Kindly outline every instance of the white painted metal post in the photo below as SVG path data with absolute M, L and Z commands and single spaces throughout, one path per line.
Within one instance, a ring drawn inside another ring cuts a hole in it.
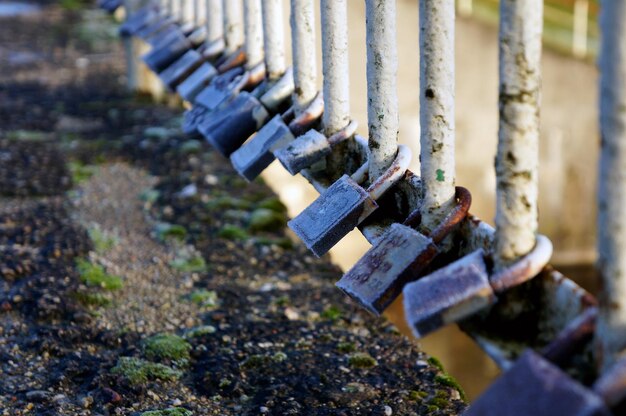
M 538 227 L 537 212 L 538 180 L 539 104 L 540 99 L 543 8 L 543 0 L 502 0 L 500 4 L 500 20 L 499 47 L 500 71 L 499 104 L 500 108 L 499 135 L 496 163 L 497 188 L 496 193 L 496 207 L 495 262 L 497 268 L 502 268 L 529 252 L 535 246 L 535 236 Z
M 397 154 L 397 138 L 399 126 L 399 119 L 397 85 L 397 47 L 396 24 L 396 0 L 366 0 L 366 16 L 368 107 L 369 161 L 369 173 L 371 182 L 381 176 L 390 166 Z
M 322 122 L 326 136 L 331 136 L 346 127 L 350 121 L 350 94 L 349 71 L 348 30 L 347 7 L 347 0 L 320 0 L 321 12 L 323 69 L 324 112 Z
M 262 6 L 263 12 L 263 27 L 265 51 L 265 61 L 268 78 L 271 82 L 277 80 L 286 72 L 285 43 L 283 20 L 283 9 L 282 0 L 263 0 Z
M 206 10 L 204 0 L 193 0 L 193 20 L 195 27 L 199 27 L 206 22 Z
M 419 4 L 420 38 L 420 115 L 421 131 L 420 135 L 421 151 L 421 173 L 424 189 L 422 208 L 422 228 L 428 232 L 438 225 L 454 203 L 455 187 L 455 66 L 454 43 L 455 5 L 453 0 L 421 0 Z
M 225 53 L 228 55 L 235 52 L 239 48 L 242 46 L 244 40 L 242 0 L 222 0 L 224 15 L 225 47 Z
M 580 57 L 586 56 L 588 47 L 588 22 L 589 0 L 575 0 L 573 16 L 573 36 L 572 51 L 575 56 Z
M 181 5 L 181 21 L 184 23 L 193 23 L 194 21 L 194 7 L 193 0 L 182 0 Z
M 599 59 L 600 75 L 600 123 L 601 143 L 599 167 L 598 198 L 598 263 L 601 281 L 600 310 L 596 334 L 598 360 L 603 369 L 607 369 L 616 359 L 615 355 L 626 347 L 626 1 L 604 0 L 601 7 L 600 22 L 602 40 Z
M 292 46 L 294 81 L 296 87 L 293 94 L 294 98 L 295 111 L 298 115 L 305 110 L 317 94 L 316 75 L 317 75 L 315 35 L 315 27 L 314 4 L 313 0 L 291 0 L 290 20 L 292 35 Z
M 207 18 L 206 17 L 207 41 L 208 44 L 221 41 L 224 36 L 224 17 L 222 4 L 221 0 L 206 0 L 205 6 Z
M 263 20 L 262 15 L 261 0 L 244 0 L 245 41 L 246 60 L 246 67 L 250 69 L 263 62 L 264 57 L 263 36 Z
M 473 0 L 458 0 L 457 7 L 457 9 L 460 15 L 465 16 L 471 16 L 473 12 Z

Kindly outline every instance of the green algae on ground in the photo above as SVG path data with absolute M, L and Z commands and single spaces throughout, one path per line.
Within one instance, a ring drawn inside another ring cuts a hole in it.
M 205 261 L 203 257 L 197 255 L 190 258 L 179 257 L 169 262 L 170 267 L 176 270 L 180 271 L 184 273 L 201 273 L 207 271 L 207 266 Z
M 161 222 L 156 225 L 155 230 L 158 239 L 162 241 L 166 241 L 172 239 L 184 241 L 187 236 L 187 231 L 184 227 L 179 225 Z
M 145 355 L 149 359 L 165 359 L 174 361 L 181 360 L 185 360 L 189 359 L 189 353 L 191 349 L 191 345 L 183 338 L 177 335 L 171 334 L 157 334 L 145 340 L 143 346 Z
M 107 290 L 116 290 L 122 288 L 123 284 L 121 277 L 113 275 L 107 274 L 102 266 L 94 264 L 84 259 L 76 259 L 76 266 L 80 276 L 81 281 L 89 286 L 93 286 L 100 287 Z
M 192 416 L 193 412 L 184 408 L 180 408 L 176 407 L 177 408 L 170 408 L 162 410 L 157 410 L 142 412 L 140 416 Z
M 450 375 L 446 373 L 440 373 L 435 376 L 434 381 L 446 386 L 450 387 L 458 391 L 462 400 L 467 403 L 467 398 L 464 391 L 461 386 L 455 378 Z
M 427 361 L 430 365 L 439 369 L 440 371 L 445 372 L 444 367 L 440 360 L 432 356 L 428 358 Z
M 126 378 L 131 384 L 136 385 L 143 384 L 150 380 L 175 381 L 183 375 L 181 371 L 165 365 L 148 361 L 134 357 L 120 357 L 116 366 L 111 369 L 111 373 L 120 375 Z
M 106 295 L 102 293 L 82 292 L 74 292 L 73 296 L 76 300 L 85 306 L 105 307 L 110 305 L 113 302 Z
M 79 184 L 88 180 L 95 174 L 96 168 L 95 166 L 86 165 L 81 162 L 77 161 L 73 161 L 68 163 L 68 167 L 70 171 L 72 179 L 72 183 L 75 185 Z
M 379 364 L 375 358 L 366 353 L 355 353 L 348 357 L 348 363 L 351 367 L 364 369 L 367 368 L 371 368 Z
M 200 289 L 193 292 L 189 295 L 189 299 L 193 302 L 205 308 L 213 308 L 218 306 L 218 297 L 216 292 L 204 289 Z
M 257 204 L 256 208 L 262 208 L 271 210 L 278 213 L 283 213 L 283 214 L 287 213 L 287 207 L 281 202 L 279 198 L 275 197 L 270 197 L 261 201 Z
M 335 321 L 341 318 L 342 314 L 341 310 L 337 307 L 333 305 L 328 307 L 319 315 L 324 319 L 326 319 L 330 320 Z
M 212 211 L 217 210 L 235 209 L 242 210 L 248 210 L 252 208 L 253 204 L 249 201 L 243 199 L 239 199 L 229 196 L 220 196 L 210 200 L 205 204 L 205 208 Z
M 269 232 L 282 230 L 287 225 L 287 216 L 283 213 L 277 212 L 271 209 L 265 208 L 257 208 L 251 214 L 248 227 L 251 232 L 265 231 Z
M 90 227 L 88 231 L 89 236 L 94 246 L 95 251 L 99 253 L 103 253 L 113 248 L 119 243 L 119 239 L 103 231 L 97 227 Z
M 337 350 L 342 353 L 351 353 L 355 351 L 356 351 L 356 347 L 355 343 L 351 342 L 340 342 L 337 346 Z
M 186 339 L 190 339 L 207 335 L 215 333 L 217 330 L 214 326 L 208 325 L 203 325 L 205 326 L 201 326 L 193 328 L 187 331 L 184 335 Z
M 275 245 L 285 250 L 290 250 L 294 248 L 294 242 L 290 238 L 286 237 L 280 238 L 276 238 L 258 237 L 254 239 L 255 244 L 262 246 L 268 246 Z
M 218 232 L 218 236 L 230 240 L 245 240 L 249 238 L 248 233 L 240 227 L 233 225 L 227 224 L 222 227 Z

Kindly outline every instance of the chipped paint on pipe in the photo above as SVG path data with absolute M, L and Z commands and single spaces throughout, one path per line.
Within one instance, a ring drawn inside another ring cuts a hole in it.
M 268 75 L 269 81 L 278 81 L 286 71 L 285 44 L 285 40 L 283 22 L 283 9 L 282 0 L 263 0 L 262 6 L 263 20 L 263 26 L 265 50 L 265 63 Z
M 500 114 L 499 127 L 499 137 L 495 167 L 496 171 L 496 209 L 495 262 L 496 268 L 503 268 L 531 250 L 535 244 L 535 236 L 538 227 L 537 212 L 538 180 L 539 105 L 540 97 L 541 71 L 540 65 L 542 42 L 543 0 L 518 1 L 514 0 L 504 0 L 500 2 L 499 65 L 500 78 L 499 95 Z
M 207 41 L 209 44 L 223 40 L 224 34 L 224 17 L 222 4 L 221 0 L 206 0 L 205 9 L 206 7 L 206 17 Z
M 350 96 L 348 34 L 347 0 L 320 0 L 321 15 L 323 67 L 324 112 L 322 122 L 326 136 L 330 136 L 344 129 L 350 122 Z
M 600 125 L 601 141 L 598 190 L 598 265 L 601 279 L 600 310 L 596 343 L 597 360 L 601 363 L 601 367 L 606 370 L 616 359 L 615 355 L 626 347 L 626 141 L 626 2 L 604 0 L 602 4 L 600 19 L 603 40 L 599 56 L 600 78 Z
M 290 22 L 292 34 L 292 47 L 294 78 L 295 87 L 293 98 L 296 114 L 303 112 L 317 94 L 317 74 L 316 57 L 314 4 L 313 0 L 291 0 Z
M 222 0 L 224 15 L 225 48 L 225 54 L 230 55 L 243 45 L 244 38 L 243 21 L 242 0 Z
M 263 29 L 263 24 L 261 4 L 261 0 L 244 0 L 245 41 L 245 49 L 247 58 L 246 67 L 250 69 L 263 62 L 264 58 Z
M 455 5 L 453 0 L 423 0 L 419 2 L 420 50 L 420 111 L 421 175 L 424 185 L 424 201 L 422 207 L 422 229 L 427 232 L 434 229 L 454 204 L 455 184 L 455 69 L 454 43 Z
M 366 0 L 366 32 L 367 48 L 368 120 L 369 170 L 370 178 L 377 178 L 382 175 L 392 163 L 396 155 L 398 147 L 399 113 L 398 109 L 397 76 L 398 63 L 397 54 L 396 19 L 396 0 Z

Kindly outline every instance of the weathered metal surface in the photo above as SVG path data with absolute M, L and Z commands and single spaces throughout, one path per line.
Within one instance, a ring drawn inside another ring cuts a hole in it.
M 249 181 L 253 180 L 274 160 L 274 156 L 272 152 L 272 148 L 282 146 L 295 139 L 293 134 L 280 115 L 276 115 L 275 117 L 258 131 L 256 135 L 247 142 L 231 155 L 231 162 L 238 173 Z
M 162 16 L 149 24 L 143 27 L 135 33 L 135 36 L 147 42 L 152 46 L 161 42 L 163 38 L 173 31 L 180 31 L 176 21 L 175 17 L 167 15 L 169 16 Z
M 175 90 L 177 86 L 203 63 L 203 56 L 197 51 L 193 49 L 188 51 L 180 58 L 159 74 L 160 78 L 167 87 L 171 90 Z
M 188 50 L 193 46 L 189 39 L 179 32 L 172 32 L 171 38 L 169 38 L 161 44 L 155 45 L 154 49 L 142 57 L 145 64 L 154 72 L 161 72 L 184 54 Z
M 346 127 L 327 139 L 323 134 L 315 130 L 311 130 L 299 137 L 287 146 L 279 149 L 275 153 L 276 157 L 280 160 L 281 164 L 288 170 L 290 174 L 295 175 L 304 169 L 307 168 L 331 153 L 333 144 L 334 145 L 348 139 L 353 136 L 359 124 L 353 121 Z
M 580 348 L 591 341 L 596 325 L 598 310 L 596 307 L 591 307 L 574 319 L 561 331 L 557 335 L 541 352 L 542 356 L 551 362 L 558 366 L 564 366 L 571 357 L 575 354 L 576 350 Z
M 360 218 L 367 205 L 376 205 L 375 201 L 370 197 L 369 193 L 347 175 L 345 175 L 332 185 L 299 215 L 288 223 L 289 227 L 302 239 L 307 247 L 317 256 L 322 256 L 349 232 L 357 226 Z
M 288 69 L 278 80 L 274 80 L 270 89 L 265 93 L 259 99 L 267 109 L 276 113 L 286 100 L 289 99 L 294 89 L 294 81 L 292 69 Z
M 241 92 L 229 105 L 212 113 L 206 121 L 198 126 L 199 133 L 206 138 L 209 143 L 225 157 L 229 156 L 236 150 L 255 132 L 264 124 L 269 117 L 269 113 L 261 103 L 252 94 L 245 92 Z
M 612 415 L 599 396 L 570 377 L 554 365 L 537 354 L 529 350 L 525 352 L 512 368 L 492 384 L 485 394 L 475 401 L 463 415 L 470 416 L 501 416 L 514 415 L 553 416 L 557 415 L 580 416 L 608 416 Z
M 621 411 L 623 412 L 626 405 L 625 400 L 626 402 L 626 357 L 621 357 L 595 382 L 593 388 L 595 392 L 601 396 L 610 407 L 620 407 Z M 617 412 L 614 414 L 625 414 Z
M 448 324 L 458 322 L 495 303 L 496 297 L 489 283 L 489 277 L 483 251 L 479 250 L 407 285 L 403 289 L 405 315 L 408 323 L 416 337 L 420 338 Z
M 551 241 L 547 237 L 537 234 L 535 247 L 527 254 L 505 268 L 498 271 L 490 276 L 490 282 L 496 293 L 500 293 L 519 285 L 535 277 L 548 263 L 551 257 L 553 249 Z
M 401 292 L 404 285 L 410 281 L 420 277 L 413 273 L 415 264 L 427 264 L 439 252 L 432 240 L 415 230 L 399 224 L 393 224 L 370 250 L 340 279 L 336 286 L 373 314 L 379 316 Z
M 217 75 L 217 71 L 214 66 L 207 62 L 203 62 L 192 74 L 179 84 L 176 90 L 179 95 L 186 101 L 193 102 L 197 96 L 204 88 L 208 86 L 209 82 Z
M 137 11 L 127 18 L 125 22 L 120 25 L 119 32 L 120 36 L 133 36 L 142 28 L 154 22 L 159 18 L 159 14 L 157 10 L 154 6 L 147 6 Z

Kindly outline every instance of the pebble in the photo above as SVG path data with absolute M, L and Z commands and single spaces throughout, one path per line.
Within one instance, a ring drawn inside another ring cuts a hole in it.
M 384 407 L 384 412 L 385 416 L 391 416 L 393 413 L 393 411 L 391 407 L 387 405 L 385 406 Z
M 197 195 L 198 191 L 197 187 L 195 184 L 191 184 L 186 186 L 180 191 L 179 196 L 182 198 L 191 198 Z
M 266 406 L 261 406 L 259 409 L 260 413 L 265 414 L 269 412 L 269 408 L 265 407 Z
M 182 401 L 179 399 L 175 399 L 172 403 L 172 405 L 177 407 L 182 405 Z
M 26 393 L 26 400 L 38 403 L 48 400 L 50 394 L 46 391 L 42 390 L 34 390 Z

